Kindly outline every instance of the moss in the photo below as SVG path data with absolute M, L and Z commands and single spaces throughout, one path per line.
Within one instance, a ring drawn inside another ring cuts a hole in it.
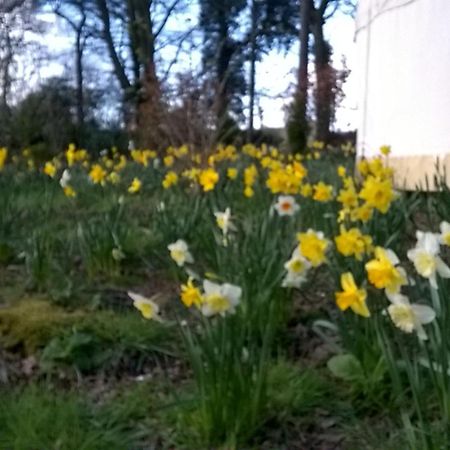
M 33 354 L 36 350 L 44 348 L 53 338 L 67 336 L 73 329 L 88 334 L 113 347 L 119 348 L 123 351 L 132 350 L 145 352 L 152 351 L 161 351 L 165 353 L 173 353 L 169 350 L 173 348 L 174 334 L 172 328 L 142 319 L 137 312 L 118 313 L 111 311 L 86 311 L 80 310 L 71 312 L 42 299 L 25 299 L 10 307 L 0 309 L 0 337 L 4 348 L 22 348 L 25 354 Z
M 25 299 L 11 307 L 0 309 L 0 334 L 4 348 L 20 347 L 28 354 L 33 353 L 36 349 L 44 347 L 51 339 L 61 334 L 66 330 L 84 318 L 87 313 L 81 312 L 69 312 L 44 300 L 38 299 Z

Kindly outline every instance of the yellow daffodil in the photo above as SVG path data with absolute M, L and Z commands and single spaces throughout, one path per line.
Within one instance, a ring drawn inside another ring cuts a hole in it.
M 355 228 L 351 228 L 350 230 L 346 230 L 344 226 L 340 226 L 340 235 L 336 236 L 335 241 L 338 252 L 345 256 L 354 256 L 358 260 L 362 260 L 363 255 L 370 250 L 372 242 L 372 238 L 367 235 L 363 235 L 359 229 Z
M 440 225 L 440 230 L 441 232 L 439 237 L 441 245 L 449 246 L 450 248 L 450 223 L 443 221 Z
M 313 199 L 320 202 L 326 202 L 330 201 L 333 197 L 333 187 L 322 182 L 320 182 L 313 186 L 314 191 L 313 198 Z
M 140 191 L 142 186 L 142 182 L 137 178 L 135 177 L 132 181 L 128 189 L 128 192 L 132 194 L 134 194 Z
M 302 185 L 300 189 L 300 195 L 307 198 L 307 197 L 311 197 L 313 190 L 312 185 L 307 183 L 306 183 Z
M 394 192 L 392 186 L 392 182 L 388 179 L 383 180 L 370 176 L 365 180 L 359 195 L 362 199 L 366 201 L 367 205 L 378 210 L 383 214 L 387 212 L 394 198 Z
M 340 165 L 337 170 L 338 176 L 342 178 L 346 176 L 346 168 L 344 166 Z
M 90 178 L 94 184 L 104 184 L 107 175 L 106 171 L 102 168 L 102 166 L 98 164 L 94 164 L 91 169 L 89 173 Z
M 327 261 L 326 260 L 326 252 L 328 248 L 329 244 L 328 240 L 324 238 L 324 234 L 321 232 L 317 232 L 311 229 L 310 229 L 305 233 L 298 233 L 297 238 L 299 242 L 299 249 L 301 254 L 310 262 L 313 267 L 316 267 Z
M 244 189 L 244 196 L 248 198 L 250 198 L 254 196 L 254 189 L 250 186 L 246 186 Z
M 172 167 L 174 163 L 174 157 L 171 155 L 165 156 L 163 161 L 165 166 L 168 167 Z
M 113 171 L 108 175 L 107 180 L 112 184 L 118 184 L 120 180 L 120 176 L 117 172 Z
M 365 289 L 358 288 L 351 273 L 348 272 L 341 275 L 341 282 L 342 292 L 335 292 L 336 303 L 340 310 L 344 311 L 351 307 L 353 312 L 364 317 L 370 317 L 370 313 L 366 303 L 367 293 Z
M 364 223 L 368 222 L 372 217 L 373 213 L 373 208 L 369 205 L 366 202 L 358 207 L 353 209 L 351 212 L 351 217 L 353 221 L 358 220 L 363 222 Z
M 57 169 L 54 163 L 50 162 L 46 162 L 44 166 L 43 172 L 50 177 L 53 178 L 56 174 Z
M 168 189 L 172 186 L 177 184 L 178 182 L 178 177 L 177 173 L 173 171 L 169 171 L 165 176 L 164 181 L 163 179 L 162 186 L 165 188 L 163 189 Z
M 219 180 L 219 176 L 218 172 L 214 169 L 213 168 L 209 168 L 204 170 L 200 173 L 199 179 L 199 183 L 202 187 L 204 192 L 207 192 L 213 190 L 215 186 L 218 182 Z
M 197 307 L 197 308 L 201 306 L 203 299 L 202 293 L 201 293 L 200 289 L 193 284 L 193 280 L 190 276 L 186 284 L 181 285 L 181 299 L 184 305 L 189 308 L 193 305 Z
M 63 191 L 65 195 L 66 196 L 70 198 L 71 197 L 76 197 L 76 193 L 74 189 L 69 185 L 67 185 L 63 187 Z
M 1 148 L 0 149 L 0 170 L 2 170 L 4 168 L 8 154 L 8 152 L 7 148 L 3 147 Z
M 358 207 L 358 196 L 355 189 L 353 185 L 349 185 L 348 187 L 339 191 L 339 195 L 337 197 L 337 201 L 342 204 L 342 207 L 348 209 L 352 209 Z
M 385 249 L 381 247 L 375 247 L 375 258 L 366 263 L 365 267 L 368 274 L 369 282 L 379 289 L 385 289 L 387 294 L 393 294 L 398 293 L 402 285 L 406 285 L 407 281 L 406 272 L 401 267 L 397 267 L 399 263 L 399 259 L 393 251 L 389 249 Z
M 387 145 L 384 145 L 380 147 L 380 153 L 385 156 L 388 156 L 391 152 L 391 147 Z
M 257 167 L 253 164 L 252 164 L 244 170 L 244 182 L 245 186 L 252 186 L 255 182 L 258 175 Z
M 236 179 L 238 174 L 238 170 L 235 168 L 228 168 L 227 173 L 227 177 L 232 180 Z

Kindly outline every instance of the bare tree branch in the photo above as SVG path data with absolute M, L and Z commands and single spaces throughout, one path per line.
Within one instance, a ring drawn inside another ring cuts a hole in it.
M 166 13 L 158 28 L 155 32 L 154 35 L 154 39 L 156 40 L 163 30 L 172 13 L 176 7 L 180 2 L 180 0 L 174 0 L 170 7 L 167 8 Z

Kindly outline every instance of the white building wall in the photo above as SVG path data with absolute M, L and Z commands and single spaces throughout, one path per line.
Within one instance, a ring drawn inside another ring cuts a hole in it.
M 392 145 L 391 165 L 398 171 L 397 185 L 406 183 L 409 187 L 418 182 L 423 182 L 426 175 L 432 176 L 437 157 L 450 168 L 450 0 L 360 0 L 356 28 L 356 39 L 358 51 L 358 155 L 369 157 L 377 154 L 381 145 Z

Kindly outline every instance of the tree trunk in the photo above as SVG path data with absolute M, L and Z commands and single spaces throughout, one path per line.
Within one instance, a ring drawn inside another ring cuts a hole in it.
M 313 23 L 312 29 L 314 38 L 314 47 L 315 67 L 316 79 L 315 100 L 316 118 L 315 139 L 323 142 L 327 142 L 329 135 L 332 117 L 333 101 L 333 85 L 334 87 L 333 77 L 334 71 L 331 65 L 331 51 L 329 43 L 325 40 L 323 30 L 323 17 L 316 17 Z
M 83 78 L 83 62 L 82 60 L 83 56 L 82 33 L 84 24 L 84 20 L 80 25 L 77 30 L 75 49 L 75 64 L 76 86 L 76 93 L 77 115 L 77 124 L 81 132 L 85 121 L 84 107 Z
M 140 145 L 153 147 L 161 145 L 162 139 L 165 134 L 162 124 L 164 114 L 161 88 L 156 69 L 155 58 L 154 35 L 152 19 L 150 9 L 150 0 L 129 0 L 129 6 L 135 21 L 130 23 L 130 34 L 133 50 L 139 62 L 140 69 L 139 88 L 137 97 L 136 114 L 137 138 Z
M 254 118 L 255 96 L 256 70 L 257 46 L 257 9 L 256 0 L 252 0 L 251 11 L 251 31 L 250 54 L 250 68 L 249 91 L 249 120 L 247 134 L 247 141 L 251 142 L 253 138 L 254 126 Z
M 307 111 L 308 93 L 309 81 L 308 74 L 309 52 L 309 37 L 311 21 L 311 0 L 301 0 L 300 5 L 300 46 L 298 80 L 297 89 L 298 115 L 299 120 L 303 123 L 307 123 Z

